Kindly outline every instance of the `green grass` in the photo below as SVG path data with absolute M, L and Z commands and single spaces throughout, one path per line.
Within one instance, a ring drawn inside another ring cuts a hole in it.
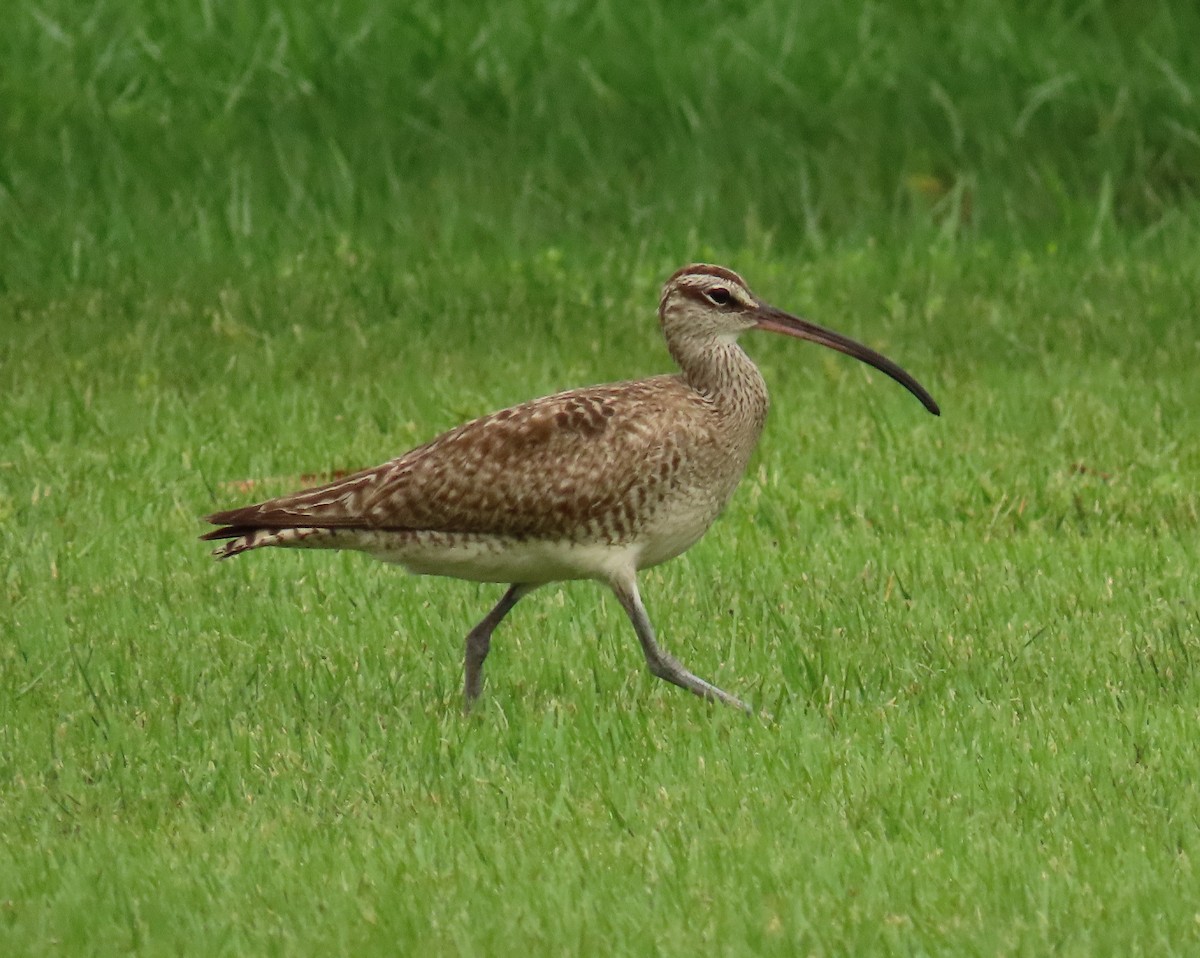
M 486 14 L 415 5 L 403 20 L 351 2 L 324 10 L 102 3 L 83 21 L 65 4 L 19 5 L 0 45 L 0 707 L 0 950 L 5 954 L 696 954 L 1188 955 L 1200 951 L 1195 727 L 1200 714 L 1200 419 L 1195 415 L 1200 224 L 1195 201 L 1200 92 L 1192 5 L 1057 5 L 1035 15 L 995 2 L 964 16 L 933 2 L 903 16 L 884 6 L 505 5 Z M 836 355 L 774 337 L 747 336 L 775 403 L 760 450 L 727 514 L 688 556 L 643 575 L 643 594 L 664 643 L 696 671 L 769 713 L 749 720 L 650 678 L 624 614 L 602 587 L 582 582 L 535 592 L 498 630 L 479 714 L 460 715 L 461 640 L 499 588 L 405 576 L 355 555 L 271 553 L 212 563 L 196 516 L 244 500 L 240 479 L 280 492 L 299 474 L 376 463 L 471 415 L 568 386 L 669 369 L 652 317 L 661 280 L 697 257 L 729 263 L 765 297 L 878 346 L 917 375 L 944 407 L 936 420 L 892 382 Z

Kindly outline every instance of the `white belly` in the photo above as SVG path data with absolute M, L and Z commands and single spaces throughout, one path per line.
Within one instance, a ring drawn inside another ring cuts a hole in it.
M 401 565 L 412 573 L 445 576 L 475 581 L 506 583 L 543 583 L 575 579 L 611 579 L 617 571 L 639 567 L 640 546 L 633 544 L 616 545 L 512 538 L 472 534 L 436 533 L 380 533 L 371 534 L 356 546 L 379 560 Z

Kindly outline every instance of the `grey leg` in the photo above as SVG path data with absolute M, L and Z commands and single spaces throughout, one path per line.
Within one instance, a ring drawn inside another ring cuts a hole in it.
M 465 710 L 469 711 L 482 692 L 482 667 L 490 648 L 491 634 L 495 628 L 521 598 L 537 586 L 528 584 L 513 584 L 496 605 L 468 634 L 465 641 Z
M 652 674 L 708 700 L 718 700 L 728 705 L 749 712 L 753 710 L 740 700 L 698 677 L 689 671 L 674 657 L 660 648 L 655 639 L 654 631 L 640 598 L 635 579 L 632 575 L 626 580 L 610 582 L 611 587 L 628 615 L 640 641 L 648 667 Z

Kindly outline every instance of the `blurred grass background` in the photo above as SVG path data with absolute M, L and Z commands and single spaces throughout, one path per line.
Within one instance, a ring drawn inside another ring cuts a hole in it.
M 1200 172 L 1199 8 L 1189 3 L 1061 2 L 1036 6 L 988 0 L 970 6 L 933 0 L 907 4 L 599 2 L 409 3 L 397 7 L 352 0 L 328 4 L 100 2 L 86 11 L 62 1 L 16 4 L 0 42 L 3 137 L 0 146 L 0 275 L 7 285 L 107 279 L 138 269 L 170 273 L 182 263 L 257 262 L 348 236 L 411 257 L 481 255 L 562 244 L 602 249 L 702 241 L 720 249 L 776 243 L 810 253 L 834 244 L 903 235 L 930 217 L 957 230 L 1030 244 L 1048 239 L 1094 241 L 1112 228 L 1140 237 L 1164 226 L 1195 198 Z

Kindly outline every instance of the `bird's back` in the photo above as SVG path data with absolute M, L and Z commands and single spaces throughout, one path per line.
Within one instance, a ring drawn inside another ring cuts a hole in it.
M 430 531 L 563 541 L 631 542 L 662 524 L 664 510 L 681 509 L 691 517 L 684 522 L 709 524 L 731 494 L 746 463 L 732 461 L 720 434 L 720 417 L 713 405 L 675 375 L 573 390 L 518 405 L 466 423 L 392 461 L 328 484 L 207 517 L 222 527 L 207 538 L 236 538 L 258 530 L 293 528 Z

